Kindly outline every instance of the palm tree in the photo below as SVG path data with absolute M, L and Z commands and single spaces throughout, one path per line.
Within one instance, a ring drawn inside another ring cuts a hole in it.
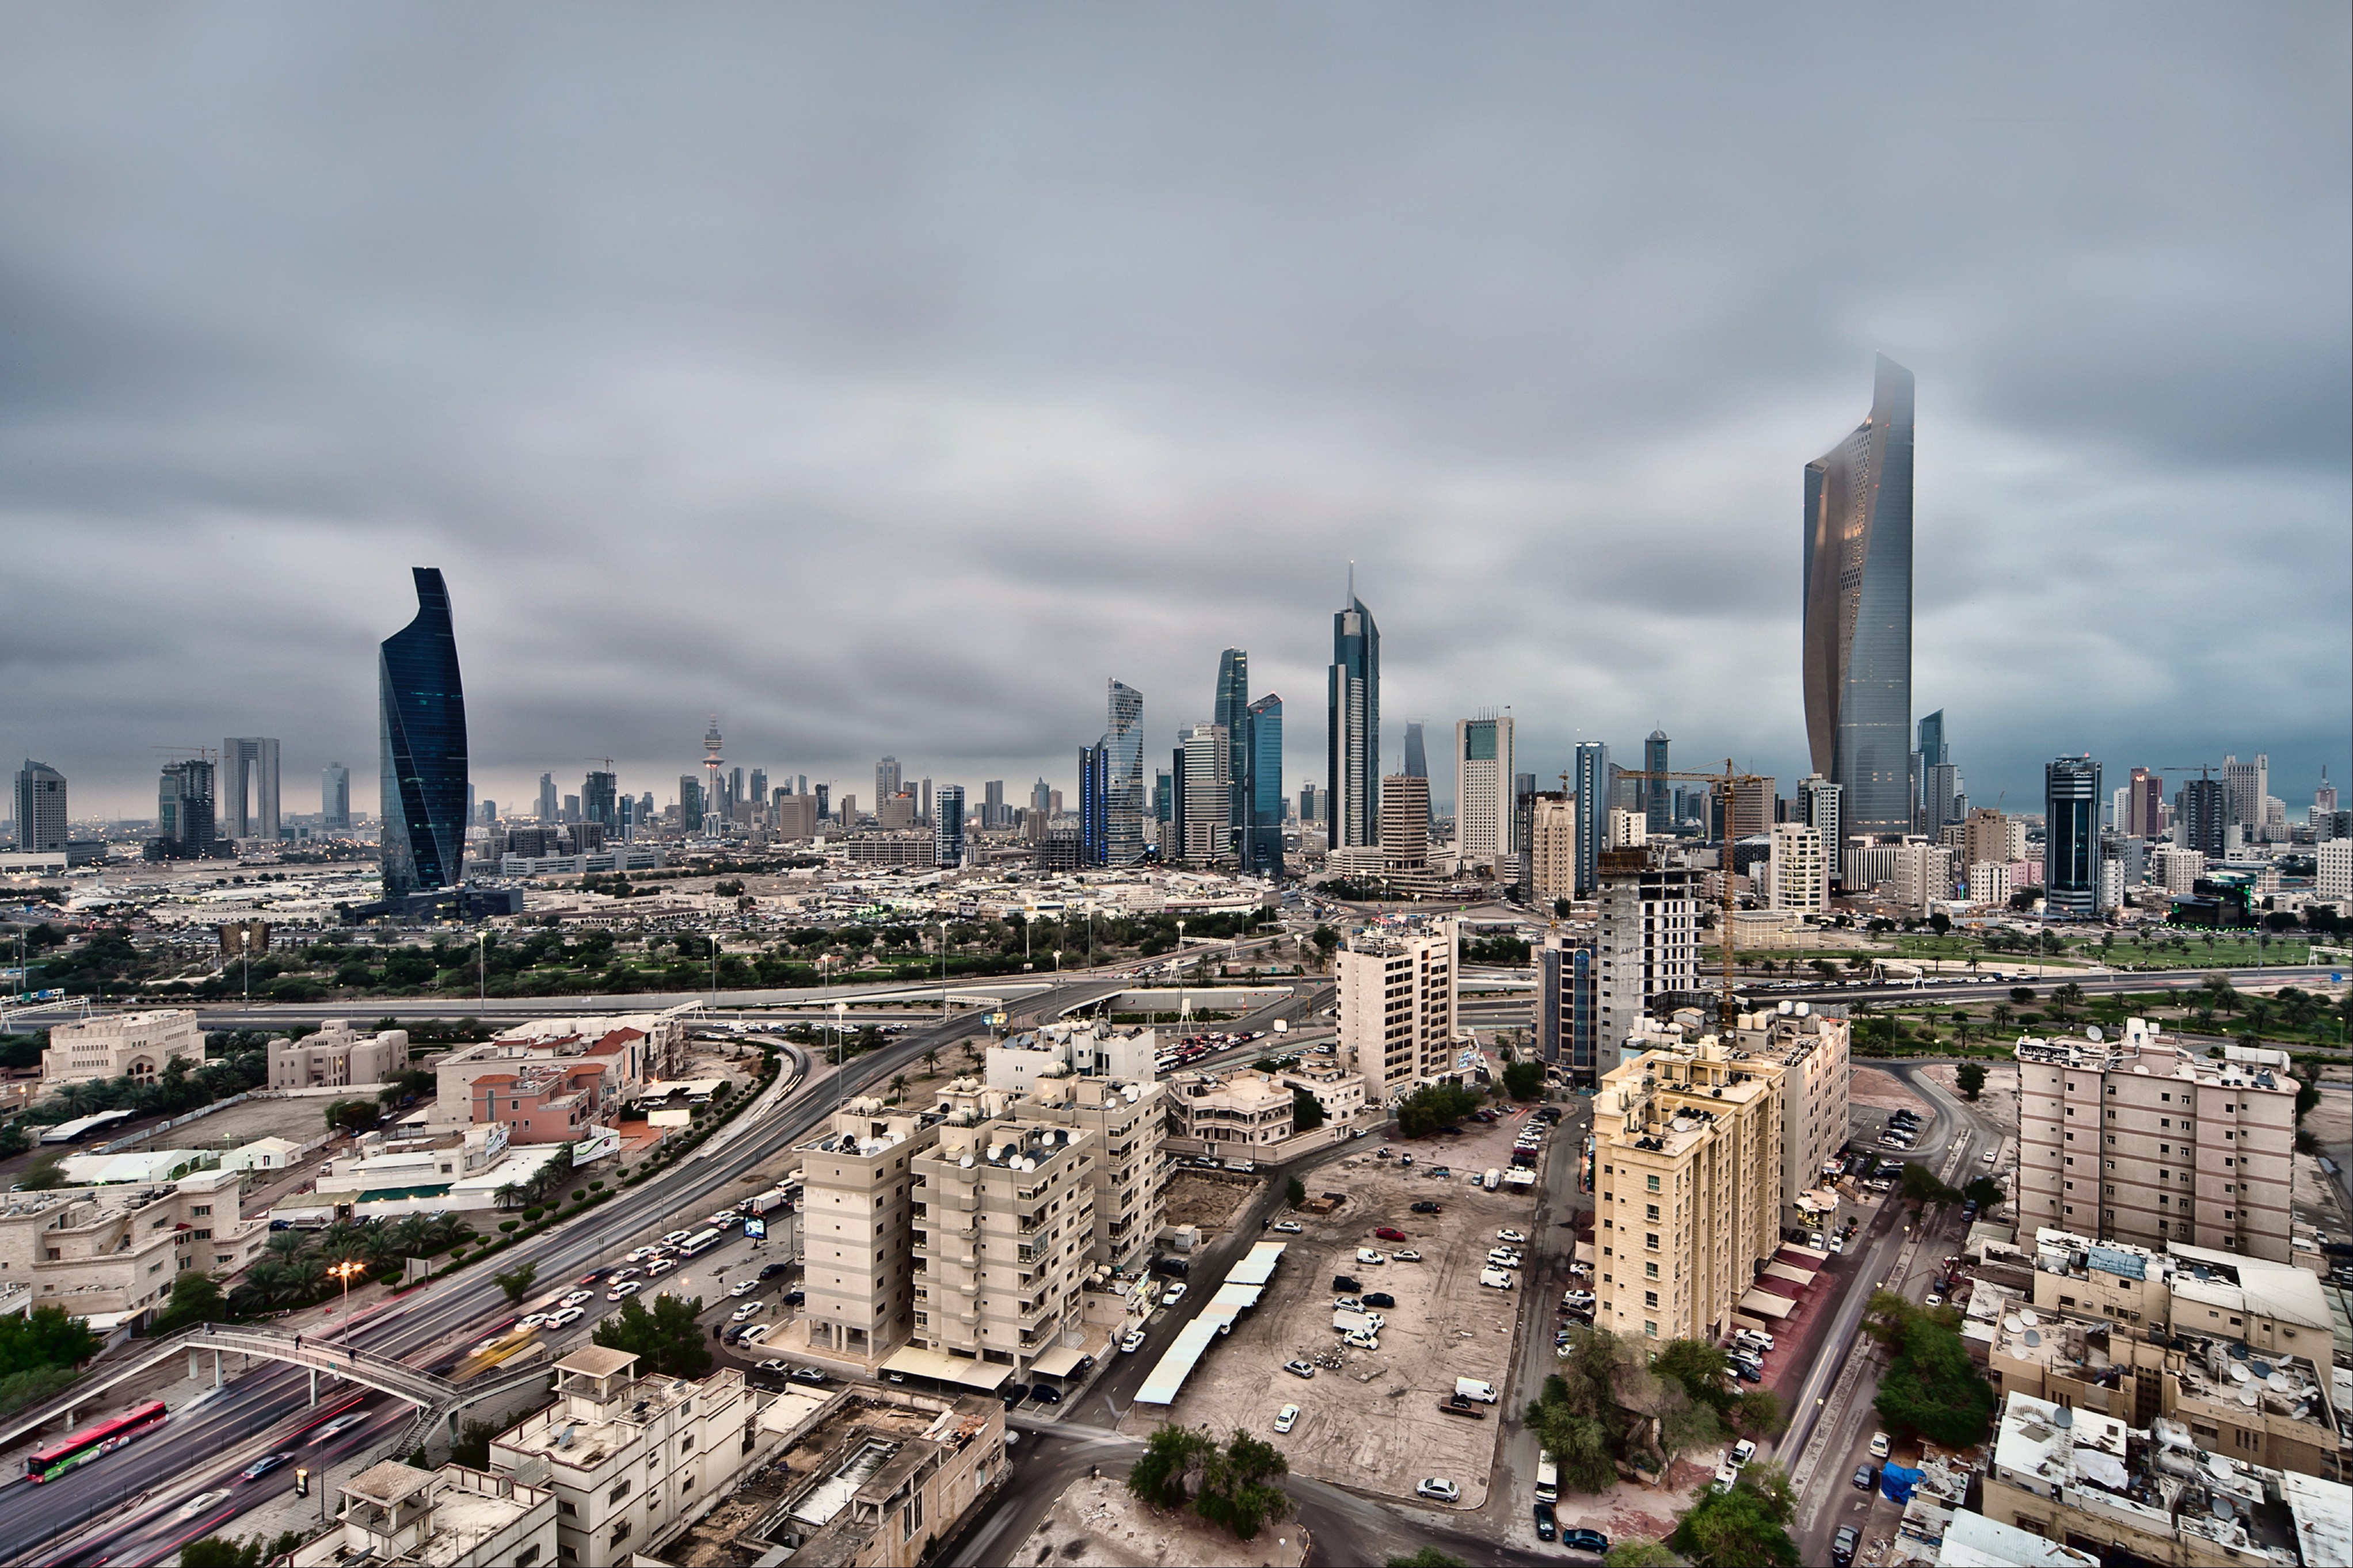
M 275 1255 L 280 1264 L 288 1263 L 306 1249 L 310 1238 L 300 1231 L 287 1230 L 270 1235 L 265 1243 L 266 1249 Z
M 494 1203 L 500 1209 L 513 1209 L 522 1207 L 526 1198 L 525 1188 L 520 1183 L 509 1182 L 498 1188 L 494 1194 Z
M 1989 1010 L 1989 1019 L 1996 1030 L 2006 1030 L 2014 1016 L 2011 1008 L 2007 1003 L 1996 1003 Z

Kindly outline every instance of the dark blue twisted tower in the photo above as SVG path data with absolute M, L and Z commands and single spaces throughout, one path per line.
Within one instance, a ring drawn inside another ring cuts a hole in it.
M 462 880 L 469 773 L 465 710 L 448 593 L 438 568 L 413 568 L 420 608 L 410 624 L 380 645 L 380 731 L 382 752 L 382 859 L 384 891 L 387 900 L 454 887 Z

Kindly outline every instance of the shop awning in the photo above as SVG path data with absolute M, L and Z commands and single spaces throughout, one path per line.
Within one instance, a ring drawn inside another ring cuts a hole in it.
M 1226 1283 L 1263 1285 L 1271 1280 L 1274 1269 L 1287 1245 L 1282 1242 L 1260 1241 L 1227 1275 Z
M 1815 1273 L 1796 1268 L 1785 1263 L 1775 1261 L 1767 1263 L 1763 1270 L 1764 1274 L 1804 1287 L 1811 1285 L 1817 1277 Z
M 1036 1358 L 1030 1366 L 1033 1372 L 1054 1377 L 1065 1377 L 1076 1371 L 1084 1355 L 1080 1347 L 1056 1346 Z
M 1743 1295 L 1738 1304 L 1741 1310 L 1777 1320 L 1786 1317 L 1795 1310 L 1797 1304 L 1793 1301 L 1757 1289 L 1751 1289 Z
M 1011 1373 L 1012 1368 L 910 1345 L 899 1349 L 881 1363 L 883 1369 L 960 1384 L 982 1390 L 996 1390 Z

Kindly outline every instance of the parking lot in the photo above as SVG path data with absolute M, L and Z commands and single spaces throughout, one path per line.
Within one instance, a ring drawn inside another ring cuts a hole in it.
M 1242 1428 L 1282 1447 L 1295 1471 L 1383 1498 L 1410 1499 L 1420 1478 L 1440 1477 L 1460 1486 L 1461 1509 L 1483 1506 L 1505 1403 L 1476 1406 L 1483 1420 L 1440 1412 L 1459 1376 L 1491 1383 L 1507 1402 L 1514 1323 L 1529 1292 L 1482 1288 L 1478 1281 L 1500 1229 L 1529 1230 L 1534 1196 L 1475 1187 L 1474 1175 L 1507 1164 L 1521 1118 L 1510 1116 L 1494 1126 L 1391 1148 L 1415 1163 L 1377 1158 L 1375 1141 L 1315 1173 L 1310 1192 L 1343 1192 L 1348 1198 L 1332 1215 L 1284 1215 L 1299 1226 L 1262 1300 L 1207 1353 L 1166 1418 L 1221 1434 Z M 1354 1278 L 1364 1294 L 1387 1294 L 1377 1350 L 1344 1348 L 1333 1326 L 1335 1275 Z M 1159 1423 L 1158 1407 L 1138 1406 L 1123 1425 L 1141 1436 Z M 1301 1406 L 1291 1432 L 1274 1433 L 1275 1414 L 1286 1403 Z M 1324 1362 L 1311 1380 L 1283 1371 L 1288 1361 Z M 1392 1260 L 1377 1265 L 1357 1262 L 1358 1247 L 1376 1248 Z M 1413 1213 L 1416 1201 L 1442 1205 L 1438 1215 Z M 1381 1227 L 1403 1233 L 1403 1241 L 1375 1237 Z M 1398 1251 L 1419 1252 L 1420 1261 L 1396 1260 Z M 1195 1289 L 1215 1290 L 1216 1280 L 1199 1280 Z

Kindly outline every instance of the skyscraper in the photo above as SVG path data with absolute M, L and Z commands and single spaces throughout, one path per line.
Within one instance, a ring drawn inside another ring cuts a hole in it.
M 2223 781 L 2227 788 L 2231 823 L 2257 827 L 2264 821 L 2264 803 L 2268 791 L 2268 754 L 2259 754 L 2250 763 L 2242 763 L 2233 755 L 2225 755 L 2222 768 Z
M 2173 826 L 2175 847 L 2198 851 L 2213 859 L 2226 854 L 2230 811 L 2230 791 L 2225 782 L 2210 778 L 2184 782 Z
M 1514 804 L 1510 791 L 1516 773 L 1513 719 L 1490 715 L 1457 721 L 1455 749 L 1457 769 L 1455 815 L 1458 852 L 1467 866 L 1487 867 L 1502 879 L 1516 873 L 1504 860 L 1515 851 Z
M 538 820 L 544 825 L 553 825 L 560 819 L 560 803 L 557 790 L 551 773 L 543 773 L 539 784 L 537 811 Z
M 1280 879 L 1282 870 L 1282 703 L 1278 694 L 1270 693 L 1250 704 L 1248 711 L 1251 727 L 1251 800 L 1250 837 L 1241 858 L 1244 871 Z
M 68 845 L 68 781 L 59 771 L 27 758 L 16 776 L 16 813 L 17 848 L 23 852 L 64 853 Z
M 2101 888 L 2101 765 L 2088 757 L 2062 757 L 2046 764 L 2046 837 L 2044 857 L 2044 893 L 2046 910 L 2086 919 L 2096 913 Z
M 1672 784 L 1668 779 L 1655 777 L 1642 780 L 1642 800 L 1646 821 L 1646 832 L 1651 837 L 1664 837 L 1672 833 L 1674 824 Z M 1644 742 L 1644 772 L 1662 775 L 1670 770 L 1671 738 L 1661 729 L 1655 729 Z
M 1803 566 L 1803 686 L 1813 771 L 1840 785 L 1849 833 L 1897 834 L 1911 830 L 1914 816 L 1910 777 L 1914 384 L 1910 372 L 1880 354 L 1871 416 L 1835 449 L 1806 466 Z
M 1429 774 L 1423 721 L 1407 721 L 1404 738 L 1404 762 L 1403 772 L 1406 776 L 1427 779 Z
M 873 798 L 878 804 L 891 799 L 902 792 L 902 766 L 894 756 L 885 755 L 879 760 L 875 771 L 876 790 Z
M 1843 885 L 1842 865 L 1845 845 L 1840 787 L 1817 773 L 1799 782 L 1798 802 L 1799 821 L 1814 828 L 1821 845 L 1826 898 L 1829 885 Z
M 1107 727 L 1102 744 L 1105 756 L 1103 828 L 1103 863 L 1119 866 L 1136 864 L 1144 856 L 1143 699 L 1142 692 L 1113 678 L 1107 683 Z
M 226 738 L 222 746 L 220 784 L 226 797 L 222 802 L 229 837 L 240 839 L 253 837 L 274 840 L 279 837 L 280 816 L 280 741 L 272 737 Z
M 723 774 L 723 741 L 716 721 L 716 714 L 712 714 L 704 739 L 706 753 L 703 763 L 705 776 L 702 790 L 702 805 L 706 830 L 723 833 L 730 816 L 726 779 Z
M 1109 788 L 1109 758 L 1106 745 L 1082 747 L 1079 755 L 1081 861 L 1086 865 L 1103 865 L 1108 847 L 1107 796 Z
M 352 826 L 350 800 L 350 770 L 338 761 L 332 763 L 322 772 L 322 826 L 330 830 L 349 829 Z
M 151 857 L 168 859 L 203 859 L 213 856 L 216 840 L 216 766 L 209 759 L 195 759 L 164 764 L 159 777 L 157 823 L 158 836 L 149 852 Z M 455 809 L 462 815 L 463 800 L 461 792 Z M 462 841 L 462 819 L 457 829 Z
M 753 769 L 750 777 L 750 800 L 754 805 L 765 808 L 769 802 L 769 780 L 765 769 Z
M 583 821 L 600 824 L 611 834 L 617 835 L 621 826 L 617 806 L 617 778 L 611 772 L 593 771 L 586 773 L 581 796 Z
M 691 775 L 681 775 L 679 782 L 681 829 L 689 834 L 698 833 L 702 829 L 703 807 L 702 784 Z
M 448 592 L 438 568 L 412 569 L 420 608 L 408 626 L 380 644 L 380 737 L 382 755 L 382 858 L 384 891 L 388 900 L 456 886 L 462 879 L 469 759 L 465 709 Z
M 1334 616 L 1334 658 L 1328 673 L 1327 772 L 1330 801 L 1327 842 L 1332 848 L 1367 847 L 1378 842 L 1379 703 L 1379 636 L 1374 618 L 1354 594 L 1352 567 L 1347 606 Z
M 1574 751 L 1572 783 L 1576 797 L 1575 840 L 1575 897 L 1592 897 L 1596 889 L 1600 855 L 1607 846 L 1609 761 L 1606 742 L 1578 742 Z
M 1229 776 L 1228 843 L 1238 855 L 1246 853 L 1255 796 L 1251 786 L 1250 769 L 1252 757 L 1247 651 L 1229 647 L 1220 654 L 1212 721 L 1227 732 L 1229 748 Z
M 1035 816 L 1044 817 L 1050 815 L 1050 790 L 1041 775 L 1033 786 L 1030 795 L 1029 810 Z
M 2125 836 L 2154 840 L 2160 833 L 2163 811 L 2163 777 L 2144 768 L 2134 768 L 2131 773 L 2126 789 L 2125 810 L 2117 826 Z
M 965 792 L 962 785 L 946 785 L 936 791 L 934 798 L 934 865 L 943 868 L 960 866 L 963 862 L 965 849 Z
M 1204 867 L 1230 853 L 1230 738 L 1223 727 L 1210 722 L 1193 725 L 1179 751 L 1182 788 L 1179 798 L 1182 818 L 1178 837 L 1183 859 Z

